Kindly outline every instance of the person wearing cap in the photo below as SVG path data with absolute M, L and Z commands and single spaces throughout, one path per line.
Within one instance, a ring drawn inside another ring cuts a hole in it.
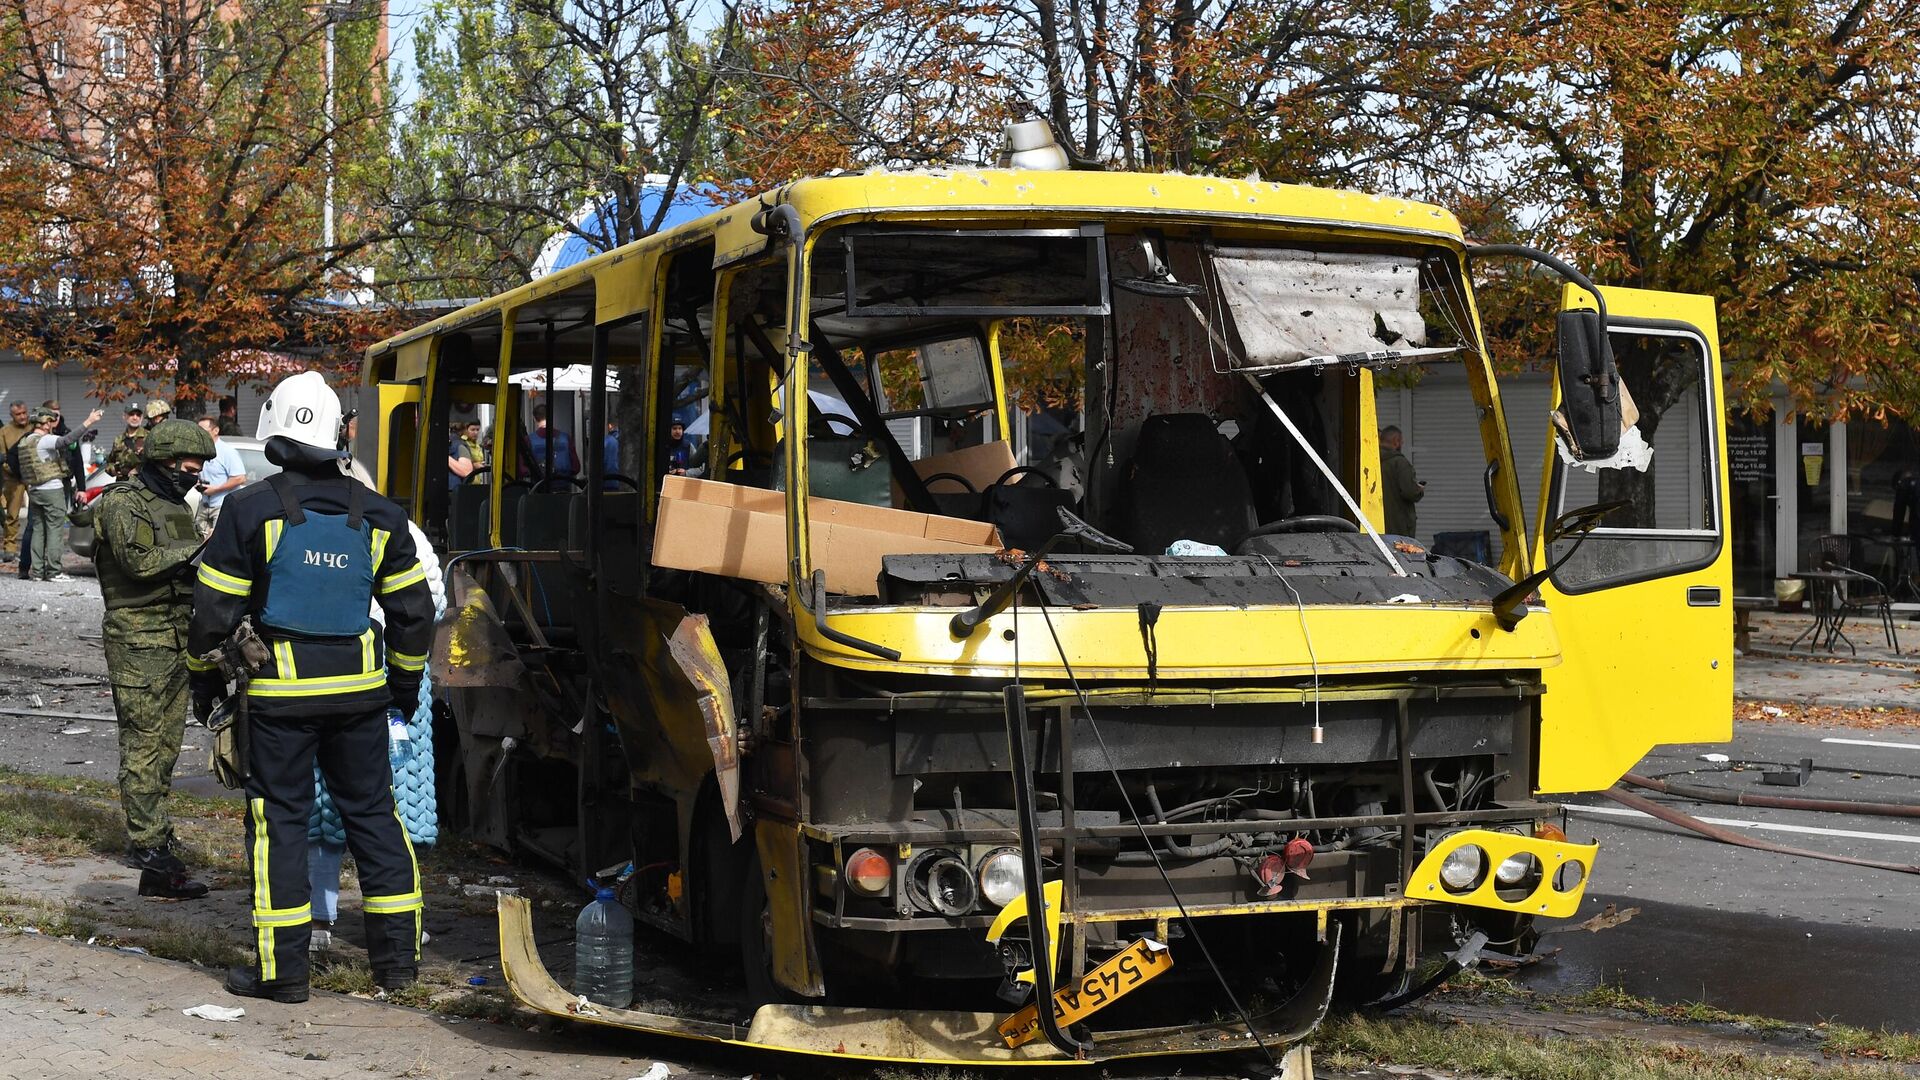
M 143 410 L 138 402 L 131 402 L 125 409 L 125 428 L 112 445 L 103 466 L 116 480 L 123 481 L 131 479 L 140 467 L 142 450 L 149 430 L 145 423 Z

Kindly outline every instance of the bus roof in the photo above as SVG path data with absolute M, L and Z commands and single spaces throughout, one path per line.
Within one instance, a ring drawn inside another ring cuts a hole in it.
M 1318 224 L 1364 231 L 1415 235 L 1459 245 L 1463 238 L 1455 215 L 1437 205 L 1347 190 L 1318 188 L 1251 179 L 1147 173 L 953 168 L 861 173 L 799 180 L 586 260 L 374 344 L 367 352 L 368 363 L 406 344 L 471 323 L 487 315 L 571 290 L 647 249 L 663 250 L 683 246 L 695 237 L 713 236 L 718 266 L 764 251 L 769 239 L 752 228 L 752 219 L 762 208 L 792 204 L 805 226 L 845 216 L 926 212 L 989 219 L 1027 212 L 1054 214 L 1082 211 L 1091 217 L 1148 216 L 1276 224 Z

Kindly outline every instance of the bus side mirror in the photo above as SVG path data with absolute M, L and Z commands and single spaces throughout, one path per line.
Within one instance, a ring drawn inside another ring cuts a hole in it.
M 1595 310 L 1562 311 L 1558 316 L 1557 337 L 1558 370 L 1562 399 L 1561 409 L 1553 416 L 1555 426 L 1575 460 L 1608 459 L 1618 451 L 1622 428 L 1622 412 L 1620 386 L 1603 315 Z

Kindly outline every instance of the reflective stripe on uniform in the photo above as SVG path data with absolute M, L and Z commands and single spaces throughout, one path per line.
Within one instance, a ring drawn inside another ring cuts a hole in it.
M 268 862 L 269 842 L 263 797 L 248 800 L 254 833 L 251 853 L 253 882 L 252 911 L 272 911 Z M 273 980 L 277 975 L 277 962 L 275 957 L 273 926 L 256 924 L 256 942 L 262 980 Z
M 374 670 L 374 645 L 375 633 L 373 628 L 371 626 L 361 635 L 362 657 L 361 669 L 362 673 L 368 673 Z
M 296 926 L 311 922 L 311 904 L 306 904 L 296 908 L 256 910 L 251 913 L 252 923 L 255 927 L 268 928 Z
M 301 697 L 351 693 L 378 689 L 386 685 L 387 677 L 384 667 L 375 671 L 356 675 L 285 679 L 254 679 L 248 685 L 248 695 L 255 697 Z
M 299 679 L 294 659 L 291 641 L 283 639 L 273 643 L 277 679 L 270 681 L 290 681 Z
M 197 578 L 198 582 L 223 593 L 244 597 L 250 594 L 252 586 L 251 580 L 235 576 L 216 569 L 203 562 L 198 571 Z
M 363 911 L 370 914 L 398 914 L 421 909 L 423 905 L 422 892 L 414 891 L 409 893 L 383 896 L 364 896 L 362 902 Z
M 188 654 L 186 661 L 188 670 L 194 672 L 208 672 L 216 669 L 216 665 L 212 662 Z
M 416 563 L 408 570 L 379 579 L 379 590 L 380 594 L 388 594 L 424 581 L 426 576 L 423 564 Z
M 282 534 L 285 523 L 283 519 L 273 519 L 265 522 L 264 531 L 265 549 L 264 554 L 265 560 L 270 562 Z
M 393 667 L 401 670 L 413 672 L 424 671 L 428 656 L 407 654 L 389 646 L 388 651 L 388 663 Z
M 410 835 L 400 811 L 399 803 L 396 798 L 393 805 L 393 812 L 406 848 L 412 872 L 412 896 L 419 897 L 422 892 L 418 861 Z M 417 964 L 421 955 L 421 934 L 423 905 L 414 908 L 415 915 L 414 940 L 414 958 Z
M 383 564 L 385 551 L 391 536 L 391 532 L 375 527 L 373 531 L 371 547 L 372 570 L 376 575 Z

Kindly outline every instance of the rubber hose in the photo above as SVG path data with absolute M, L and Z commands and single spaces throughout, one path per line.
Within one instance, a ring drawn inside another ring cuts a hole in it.
M 1909 874 L 1920 875 L 1920 866 L 1859 859 L 1828 852 L 1798 848 L 1776 844 L 1714 826 L 1691 816 L 1616 787 L 1603 792 L 1606 796 L 1630 808 L 1717 841 L 1731 845 L 1764 851 Z
M 1920 803 L 1870 802 L 1843 800 L 1816 800 L 1733 791 L 1706 785 L 1695 785 L 1645 777 L 1628 772 L 1622 779 L 1625 784 L 1698 801 L 1740 806 L 1895 817 L 1920 818 Z

